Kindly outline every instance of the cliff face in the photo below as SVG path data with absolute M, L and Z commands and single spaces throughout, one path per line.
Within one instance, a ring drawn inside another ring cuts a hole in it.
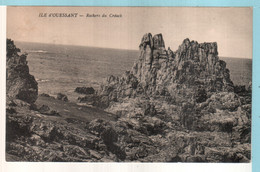
M 112 76 L 102 85 L 100 94 L 103 96 L 108 96 L 108 99 L 113 101 L 125 97 L 135 97 L 139 95 L 148 95 L 151 97 L 162 96 L 175 99 L 176 96 L 182 96 L 193 100 L 197 102 L 205 101 L 209 97 L 215 92 L 219 92 L 223 91 L 232 92 L 234 91 L 234 87 L 230 77 L 229 71 L 226 67 L 226 62 L 219 60 L 217 48 L 217 43 L 203 43 L 199 44 L 198 42 L 185 39 L 179 47 L 177 51 L 173 52 L 169 47 L 166 51 L 162 34 L 158 34 L 152 37 L 150 33 L 144 35 L 139 46 L 140 50 L 140 54 L 139 58 L 135 63 L 131 71 L 125 73 L 122 77 L 118 78 Z M 185 94 L 189 92 L 189 96 Z
M 13 40 L 7 39 L 7 57 L 6 59 L 7 77 L 6 89 L 7 93 L 7 99 L 19 99 L 24 101 L 28 103 L 33 103 L 36 101 L 38 94 L 38 84 L 35 79 L 29 72 L 29 68 L 27 64 L 26 57 L 28 57 L 24 54 L 20 55 L 17 53 L 21 51 L 14 45 Z

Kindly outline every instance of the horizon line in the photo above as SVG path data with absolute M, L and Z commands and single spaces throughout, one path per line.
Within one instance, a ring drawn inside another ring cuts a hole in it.
M 121 48 L 105 47 L 91 46 L 83 45 L 73 44 L 75 45 L 71 44 L 68 44 L 54 43 L 37 42 L 23 41 L 16 41 L 10 38 L 6 38 L 6 39 L 10 39 L 15 42 L 28 43 L 44 44 L 58 45 L 65 46 L 78 46 L 82 47 L 97 48 L 109 49 L 120 50 L 136 51 L 139 51 L 139 49 L 129 49 Z M 231 56 L 233 57 L 229 56 L 231 57 L 225 56 L 221 56 L 217 55 L 220 57 L 225 58 L 236 58 L 245 59 L 249 59 L 253 60 L 253 58 L 247 57 L 239 57 Z

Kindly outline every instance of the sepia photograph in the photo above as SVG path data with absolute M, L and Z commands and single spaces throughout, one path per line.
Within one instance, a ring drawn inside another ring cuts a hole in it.
M 251 163 L 251 123 L 252 81 L 253 19 L 253 8 L 249 7 L 96 7 L 8 6 L 6 18 L 6 123 L 5 158 L 7 162 L 128 162 L 199 163 Z

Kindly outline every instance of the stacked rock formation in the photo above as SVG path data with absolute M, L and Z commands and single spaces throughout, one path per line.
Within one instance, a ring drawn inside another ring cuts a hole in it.
M 29 75 L 29 67 L 28 67 L 26 58 L 27 58 L 26 54 L 19 55 L 20 49 L 16 48 L 13 41 L 9 39 L 7 39 L 7 56 L 6 60 L 7 76 L 7 83 L 6 87 L 7 95 L 7 99 L 19 99 L 24 101 L 28 103 L 33 103 L 36 101 L 38 94 L 38 84 L 35 79 L 30 73 Z
M 173 52 L 169 47 L 166 51 L 162 34 L 158 34 L 152 37 L 150 33 L 144 35 L 139 46 L 140 50 L 140 54 L 139 58 L 135 63 L 131 71 L 127 72 L 121 77 L 119 78 L 112 76 L 108 78 L 101 88 L 100 95 L 107 96 L 109 101 L 114 101 L 126 97 L 134 97 L 138 95 L 160 96 L 171 97 L 173 98 L 179 95 L 184 88 L 186 93 L 190 94 L 184 97 L 200 102 L 205 101 L 213 92 L 220 91 L 224 91 L 233 92 L 234 88 L 232 81 L 230 79 L 229 71 L 226 67 L 226 63 L 218 58 L 217 43 L 203 43 L 199 44 L 198 42 L 185 39 L 179 47 L 177 51 Z

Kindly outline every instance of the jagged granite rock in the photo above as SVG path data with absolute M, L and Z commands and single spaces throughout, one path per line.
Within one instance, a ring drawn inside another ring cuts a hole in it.
M 106 97 L 107 101 L 107 106 L 106 110 L 117 115 L 119 121 L 123 122 L 130 128 L 149 137 L 160 136 L 161 141 L 170 142 L 168 135 L 174 131 L 177 137 L 181 131 L 185 133 L 197 133 L 195 138 L 186 144 L 180 143 L 171 143 L 176 146 L 167 148 L 166 152 L 172 151 L 173 153 L 168 158 L 161 146 L 166 144 L 162 142 L 158 142 L 160 149 L 157 155 L 151 157 L 147 155 L 136 159 L 143 161 L 158 161 L 159 156 L 163 161 L 202 162 L 248 162 L 250 158 L 251 110 L 251 90 L 250 85 L 247 89 L 242 86 L 234 86 L 225 62 L 218 58 L 217 43 L 200 43 L 187 39 L 186 38 L 174 53 L 170 48 L 166 51 L 162 35 L 160 34 L 153 36 L 149 33 L 143 36 L 140 46 L 140 54 L 131 71 L 126 71 L 122 76 L 118 77 L 110 76 L 101 86 L 97 94 L 100 97 Z M 214 135 L 215 142 L 219 142 L 219 144 L 209 144 L 211 139 L 205 134 Z M 200 138 L 206 142 L 193 143 L 193 141 Z M 182 139 L 187 139 L 190 134 L 184 134 Z M 199 149 L 198 153 L 194 153 L 194 149 Z M 227 145 L 225 139 L 229 142 Z
M 226 63 L 218 58 L 217 45 L 216 43 L 206 43 L 198 44 L 197 42 L 193 41 L 190 42 L 189 39 L 185 39 L 173 56 L 175 57 L 174 61 L 169 61 L 169 54 L 165 57 L 160 53 L 153 54 L 152 62 L 149 65 L 143 62 L 144 56 L 143 54 L 147 54 L 147 50 L 144 48 L 139 49 L 141 52 L 139 60 L 135 64 L 131 72 L 137 77 L 141 85 L 144 89 L 146 93 L 151 94 L 160 94 L 168 92 L 173 96 L 176 89 L 174 88 L 181 84 L 186 86 L 186 87 L 194 89 L 193 87 L 196 86 L 196 88 L 203 88 L 207 91 L 233 91 L 233 84 L 231 80 L 230 81 L 229 71 L 226 67 Z M 152 49 L 153 51 L 157 49 Z
M 38 84 L 35 79 L 29 72 L 29 68 L 27 64 L 26 58 L 27 56 L 26 54 L 18 55 L 19 49 L 15 46 L 13 41 L 9 39 L 7 39 L 7 55 L 6 60 L 7 80 L 6 87 L 7 95 L 7 99 L 20 99 L 24 101 L 29 103 L 33 103 L 36 101 L 38 94 Z
M 118 99 L 126 97 L 135 97 L 142 94 L 150 97 L 163 96 L 174 99 L 175 97 L 180 95 L 184 98 L 193 100 L 197 102 L 205 101 L 212 93 L 224 91 L 231 92 L 235 91 L 233 83 L 230 79 L 230 75 L 225 62 L 218 58 L 217 43 L 203 43 L 199 44 L 198 42 L 185 39 L 179 47 L 177 51 L 173 52 L 169 47 L 167 52 L 162 35 L 158 34 L 153 37 L 150 33 L 143 35 L 140 46 L 140 54 L 139 58 L 135 63 L 131 71 L 126 72 L 123 76 L 119 77 L 110 76 L 102 86 L 99 92 L 99 95 L 108 96 L 109 101 L 118 101 Z

